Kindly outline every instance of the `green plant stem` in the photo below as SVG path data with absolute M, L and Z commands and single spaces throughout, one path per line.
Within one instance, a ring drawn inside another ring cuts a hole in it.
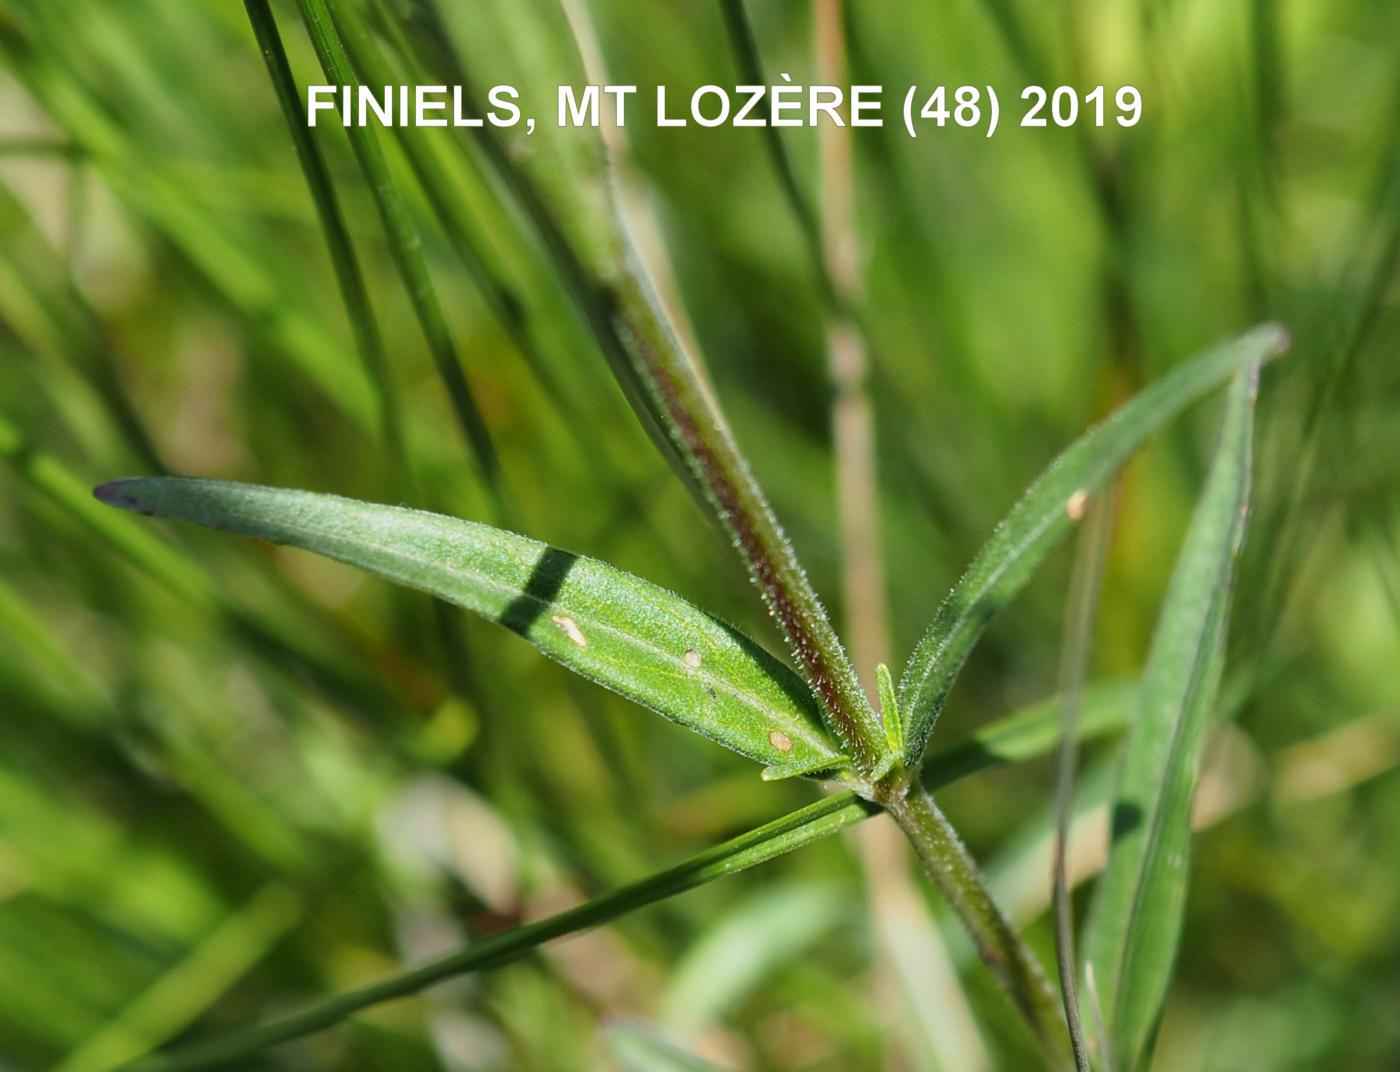
M 479 235 L 470 199 L 464 198 L 441 153 L 424 132 L 407 127 L 394 127 L 393 134 L 444 234 L 492 313 L 551 401 L 576 420 L 584 419 L 575 399 L 568 393 L 546 361 L 531 330 L 525 303 L 497 267 L 488 251 L 493 236 Z M 359 29 L 347 30 L 341 36 L 349 58 L 365 83 L 374 86 L 412 82 L 412 72 L 400 73 L 386 59 L 369 34 Z M 379 22 L 388 31 L 390 43 L 407 66 L 412 54 L 403 44 L 401 27 L 387 16 Z
M 365 371 L 376 392 L 382 434 L 406 489 L 415 484 L 405 441 L 396 392 L 380 332 L 375 321 L 369 295 L 328 168 L 308 126 L 305 110 L 268 0 L 245 0 L 246 11 L 280 105 L 328 247 L 336 278 Z
M 89 303 L 73 278 L 71 258 L 50 247 L 25 207 L 5 183 L 0 183 L 0 231 L 11 237 L 16 247 L 7 263 L 0 264 L 0 281 L 11 284 L 46 322 L 45 341 L 76 368 L 106 408 L 108 415 L 134 457 L 156 474 L 168 471 L 145 420 L 140 414 L 113 357 L 112 347 L 99 314 Z M 69 166 L 75 169 L 83 157 L 72 153 L 67 159 Z
M 965 845 L 924 788 L 916 784 L 909 793 L 895 795 L 883 804 L 911 843 L 925 869 L 972 936 L 982 961 L 989 967 L 1036 1038 L 1049 1068 L 1065 1068 L 1066 1040 L 1058 1002 L 1044 972 L 1028 946 L 995 903 Z
M 461 951 L 386 980 L 335 997 L 305 1012 L 132 1065 L 131 1072 L 186 1072 L 241 1061 L 266 1048 L 334 1026 L 364 1008 L 415 993 L 452 976 L 502 967 L 549 941 L 611 922 L 640 908 L 747 869 L 813 843 L 880 813 L 880 806 L 847 792 L 840 792 L 702 852 L 681 863 L 554 916 L 481 939 Z M 1059 703 L 1052 700 L 998 722 L 929 759 L 921 780 L 926 789 L 940 788 L 981 770 L 1031 759 L 1053 748 L 1059 732 Z M 1106 686 L 1086 711 L 1080 730 L 1086 736 L 1101 736 L 1123 727 L 1135 693 L 1130 687 Z
M 821 217 L 816 215 L 797 182 L 795 168 L 777 127 L 767 124 L 763 131 L 770 159 L 786 203 L 804 239 L 826 310 L 825 326 L 838 509 L 843 566 L 842 581 L 847 637 L 854 662 L 870 694 L 875 664 L 888 660 L 889 639 L 879 506 L 875 416 L 869 390 L 871 364 L 869 338 L 860 310 L 859 293 L 862 286 L 854 222 L 853 156 L 850 128 L 827 126 L 821 129 Z M 814 7 L 816 60 L 820 82 L 843 85 L 848 78 L 845 5 L 837 0 L 825 0 Z M 756 36 L 742 0 L 719 0 L 740 75 L 753 84 L 766 85 Z
M 838 304 L 837 289 L 829 272 L 824 255 L 821 226 L 816 214 L 800 187 L 792 160 L 783 142 L 780 129 L 769 122 L 771 110 L 765 98 L 759 107 L 765 122 L 762 132 L 765 146 L 781 190 L 806 244 L 809 262 L 821 288 L 824 300 L 834 307 Z M 737 67 L 743 80 L 754 85 L 769 85 L 764 72 L 756 36 L 742 0 L 720 0 L 720 6 Z
M 343 358 L 343 347 L 297 299 L 306 295 L 296 279 L 283 278 L 291 262 L 270 261 L 257 233 L 209 212 L 190 196 L 190 177 L 131 138 L 87 87 L 86 76 L 63 63 L 72 57 L 38 47 L 45 29 L 28 24 L 53 5 L 11 5 L 0 22 L 0 60 L 100 171 L 107 185 L 135 214 L 181 252 L 245 323 L 257 331 L 262 344 L 255 350 L 284 357 L 360 429 L 374 430 L 373 396 L 357 365 Z
M 1056 822 L 1052 871 L 1052 908 L 1055 926 L 1057 967 L 1072 1050 L 1077 1072 L 1091 1072 L 1078 998 L 1072 907 L 1066 861 L 1072 817 L 1078 757 L 1076 726 L 1087 672 L 1116 495 L 1112 492 L 1095 500 L 1080 537 L 1066 614 L 1065 641 L 1061 669 L 1064 729 L 1059 748 L 1055 803 Z
M 463 372 L 447 321 L 423 256 L 421 241 L 373 129 L 352 125 L 347 130 L 354 152 L 376 203 L 397 269 L 404 283 L 460 427 L 490 493 L 500 507 L 498 458 L 486 426 Z M 333 84 L 359 87 L 341 38 L 366 32 L 358 19 L 334 19 L 325 0 L 298 0 L 304 21 L 326 77 Z

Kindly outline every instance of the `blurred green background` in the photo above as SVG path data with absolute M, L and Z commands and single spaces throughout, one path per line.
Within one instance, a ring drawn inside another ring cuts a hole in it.
M 91 502 L 93 483 L 154 468 L 301 487 L 479 517 L 633 570 L 779 646 L 732 554 L 646 439 L 529 231 L 445 131 L 407 131 L 450 161 L 451 203 L 426 196 L 394 136 L 380 137 L 412 208 L 463 364 L 501 458 L 504 506 L 493 505 L 462 442 L 343 131 L 318 129 L 382 328 L 417 479 L 407 487 L 386 450 L 311 200 L 241 4 L 208 0 L 0 0 L 0 1067 L 91 1072 L 165 1041 L 208 1037 L 351 987 L 637 877 L 815 798 L 811 784 L 762 784 L 749 764 L 578 680 L 495 626 L 453 615 L 443 628 L 425 599 L 310 556 L 142 522 Z M 997 86 L 1005 111 L 1000 132 L 861 130 L 853 137 L 855 221 L 870 349 L 893 656 L 902 660 L 965 563 L 1036 472 L 1110 406 L 1207 342 L 1269 317 L 1288 325 L 1295 348 L 1264 376 L 1255 515 L 1235 605 L 1225 716 L 1207 764 L 1182 957 L 1158 1052 L 1162 1070 L 1400 1068 L 1400 488 L 1399 484 L 1400 7 L 1389 0 L 979 0 L 946 4 L 850 4 L 845 23 L 852 82 Z M 909 870 L 859 838 L 839 838 L 647 910 L 621 923 L 265 1054 L 257 1069 L 596 1069 L 621 1059 L 602 1026 L 632 1016 L 725 1067 L 752 1069 L 1022 1068 L 1016 1027 L 924 883 L 866 881 Z M 822 289 L 758 130 L 655 130 L 629 121 L 620 172 L 642 249 L 703 350 L 725 409 L 818 586 L 842 621 Z M 1136 673 L 1205 463 L 1217 408 L 1207 403 L 1151 446 L 1124 479 L 1093 668 L 1096 678 Z M 611 82 L 673 87 L 742 83 L 715 0 L 569 0 L 572 23 Z M 940 796 L 1012 909 L 1046 953 L 1048 762 L 967 780 Z M 964 674 L 937 733 L 943 744 L 1054 691 L 1069 558 L 1064 551 L 995 626 Z M 1019 130 L 1006 112 L 1031 84 L 1137 85 L 1147 105 L 1136 129 Z M 766 71 L 813 82 L 813 10 L 802 2 L 749 3 Z M 481 84 L 520 79 L 483 36 L 496 0 L 441 5 Z M 275 5 L 298 81 L 324 82 L 292 5 Z M 818 135 L 790 129 L 783 136 L 808 202 L 818 203 Z M 461 256 L 464 227 L 506 287 L 521 333 Z M 553 113 L 548 67 L 523 88 L 528 111 Z M 1086 757 L 1086 809 L 1109 772 L 1098 750 Z

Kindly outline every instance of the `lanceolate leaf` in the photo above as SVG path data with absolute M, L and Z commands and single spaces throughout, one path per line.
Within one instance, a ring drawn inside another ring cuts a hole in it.
M 1264 325 L 1200 354 L 1151 385 L 1060 454 L 1003 521 L 936 612 L 935 618 L 914 652 L 900 682 L 898 705 L 905 724 L 907 764 L 917 764 L 956 676 L 976 642 L 994 615 L 1024 587 L 1041 561 L 1077 519 L 1090 494 L 1105 483 L 1149 436 L 1231 374 L 1279 355 L 1287 345 L 1287 334 L 1276 325 Z
M 1223 659 L 1223 645 L 1234 563 L 1243 539 L 1250 481 L 1253 407 L 1258 368 L 1240 374 L 1232 386 L 1217 453 L 1168 590 L 1142 682 L 1138 714 L 1130 732 L 1112 815 L 1112 842 L 1108 863 L 1097 891 L 1086 948 L 1108 1018 L 1120 1070 L 1144 1068 L 1169 981 L 1178 941 L 1186 889 L 1191 810 L 1207 723 L 1216 698 Z
M 397 507 L 370 504 L 328 495 L 226 482 L 173 478 L 120 480 L 96 490 L 103 501 L 150 515 L 174 518 L 314 551 L 435 595 L 496 620 L 569 668 L 711 739 L 760 762 L 813 770 L 844 766 L 845 760 L 824 730 L 809 690 L 791 670 L 735 630 L 672 594 L 610 566 L 490 526 Z

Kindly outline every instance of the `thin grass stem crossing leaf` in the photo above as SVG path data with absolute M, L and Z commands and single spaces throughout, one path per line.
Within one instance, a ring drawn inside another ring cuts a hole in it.
M 174 478 L 120 480 L 97 489 L 100 500 L 138 512 L 192 522 L 313 551 L 429 593 L 483 615 L 518 633 L 547 655 L 588 678 L 756 761 L 811 771 L 843 767 L 847 762 L 824 728 L 809 689 L 791 670 L 742 634 L 667 591 L 610 566 L 491 526 L 403 508 L 365 503 L 329 495 L 217 481 Z
M 906 733 L 906 763 L 916 766 L 962 664 L 991 620 L 1023 588 L 1053 546 L 1077 521 L 1089 496 L 1111 478 L 1144 441 L 1193 402 L 1233 374 L 1279 355 L 1287 345 L 1287 334 L 1276 325 L 1263 325 L 1201 353 L 1152 384 L 1064 451 L 1039 478 L 998 527 L 944 601 L 910 659 L 900 682 L 898 702 Z
M 1250 485 L 1253 413 L 1258 370 L 1240 373 L 1232 387 L 1211 473 L 1193 518 L 1163 606 L 1142 681 L 1138 714 L 1129 734 L 1112 811 L 1112 841 L 1107 866 L 1096 893 L 1086 946 L 1108 1018 L 1118 1068 L 1126 1072 L 1145 1067 L 1170 979 L 1179 937 L 1186 889 L 1191 809 L 1208 721 L 1218 692 L 1234 564 L 1243 540 Z
M 880 813 L 880 807 L 848 791 L 837 793 L 699 853 L 682 862 L 549 917 L 475 940 L 464 949 L 355 991 L 343 993 L 300 1012 L 163 1055 L 154 1056 L 132 1066 L 132 1072 L 183 1072 L 236 1065 L 264 1049 L 329 1028 L 368 1007 L 413 994 L 453 976 L 497 969 L 547 942 L 605 924 L 637 910 L 800 849 Z M 925 790 L 934 791 L 982 770 L 1025 761 L 1053 749 L 1061 729 L 1061 703 L 1052 698 L 999 721 L 942 752 L 933 754 L 920 777 Z M 1082 739 L 1095 738 L 1120 730 L 1133 706 L 1137 688 L 1111 684 L 1086 690 L 1079 730 Z

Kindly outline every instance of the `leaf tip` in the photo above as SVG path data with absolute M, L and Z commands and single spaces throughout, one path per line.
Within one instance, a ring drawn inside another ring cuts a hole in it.
M 146 516 L 151 516 L 153 512 L 148 505 L 137 493 L 137 488 L 141 482 L 140 478 L 125 478 L 100 484 L 93 489 L 93 497 L 105 504 L 136 512 Z

